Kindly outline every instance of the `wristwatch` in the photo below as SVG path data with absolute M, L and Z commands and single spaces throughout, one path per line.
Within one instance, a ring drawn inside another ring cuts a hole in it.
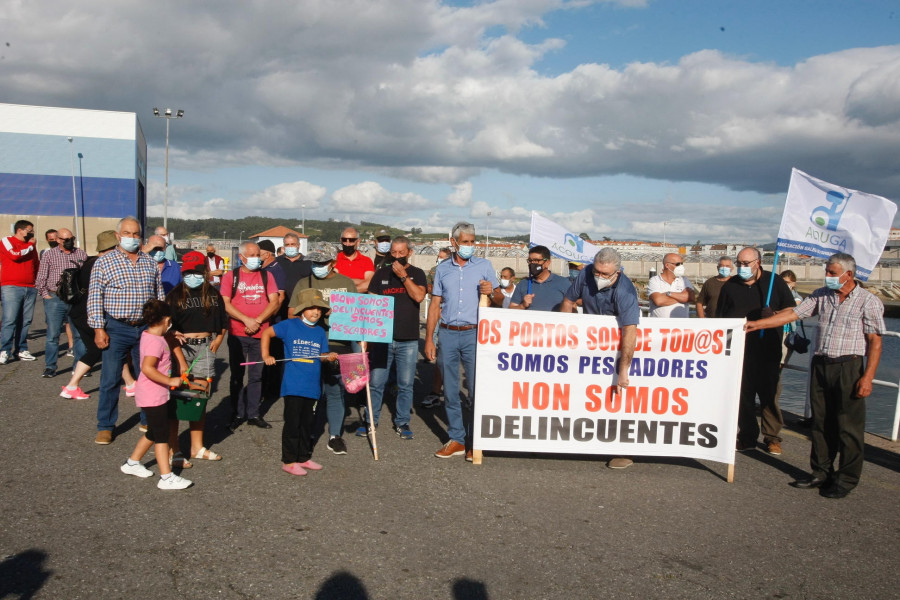
M 408 278 L 407 276 L 403 276 L 405 277 L 401 277 L 400 280 L 401 283 L 405 283 Z
M 672 292 L 668 291 L 664 294 L 668 297 L 671 297 L 671 293 Z

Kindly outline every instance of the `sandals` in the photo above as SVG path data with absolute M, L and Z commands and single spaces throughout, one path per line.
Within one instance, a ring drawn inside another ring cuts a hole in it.
M 184 456 L 181 452 L 176 452 L 170 459 L 170 466 L 173 468 L 188 469 L 192 468 L 193 464 L 186 458 Z
M 222 460 L 222 456 L 204 447 L 201 447 L 193 458 L 195 459 L 213 461 L 218 461 Z

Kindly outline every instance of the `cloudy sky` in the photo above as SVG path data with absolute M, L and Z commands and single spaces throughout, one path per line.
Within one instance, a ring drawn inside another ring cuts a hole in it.
M 443 231 L 461 218 L 492 234 L 527 234 L 533 209 L 576 231 L 598 237 L 663 239 L 691 241 L 772 241 L 776 235 L 792 166 L 847 187 L 900 200 L 900 8 L 895 1 L 785 0 L 487 0 L 479 2 L 424 0 L 342 0 L 175 2 L 0 0 L 0 102 L 136 112 L 149 143 L 150 214 L 162 215 L 165 125 L 151 115 L 154 106 L 185 110 L 185 118 L 171 122 L 169 217 L 279 216 L 298 223 L 304 203 L 306 218 L 346 218 Z

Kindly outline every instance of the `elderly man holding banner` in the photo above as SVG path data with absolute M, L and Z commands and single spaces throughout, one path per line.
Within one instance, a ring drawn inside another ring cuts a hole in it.
M 816 290 L 796 307 L 786 309 L 769 318 L 748 322 L 745 328 L 748 332 L 780 326 L 802 318 L 819 315 L 819 329 L 816 349 L 811 361 L 809 388 L 813 422 L 812 428 L 811 477 L 793 482 L 794 487 L 805 489 L 821 488 L 823 497 L 837 499 L 845 497 L 859 482 L 864 460 L 865 397 L 870 396 L 882 349 L 882 335 L 885 330 L 882 302 L 855 281 L 856 261 L 850 254 L 836 253 L 829 258 L 826 267 L 826 286 Z M 839 452 L 841 461 L 835 471 L 834 460 Z
M 439 367 L 443 373 L 449 440 L 434 455 L 439 458 L 448 458 L 465 454 L 468 461 L 472 461 L 472 406 L 474 402 L 478 315 L 480 295 L 493 296 L 503 302 L 497 278 L 489 260 L 474 256 L 475 230 L 474 225 L 460 221 L 452 229 L 452 258 L 437 265 L 432 292 L 432 301 L 429 307 L 424 351 L 427 360 L 435 360 L 437 355 L 433 335 L 439 324 L 439 342 L 441 349 Z M 460 363 L 464 367 L 468 394 L 465 412 L 460 397 Z
M 603 248 L 595 255 L 591 269 L 582 269 L 578 274 L 566 293 L 559 312 L 574 312 L 577 300 L 582 300 L 583 309 L 586 314 L 607 315 L 615 316 L 621 331 L 621 348 L 617 385 L 620 394 L 629 384 L 629 374 L 636 343 L 636 330 L 640 315 L 637 292 L 632 282 L 621 270 L 621 258 L 617 251 L 611 248 Z M 630 458 L 618 457 L 609 461 L 608 467 L 615 469 L 627 468 L 634 463 Z

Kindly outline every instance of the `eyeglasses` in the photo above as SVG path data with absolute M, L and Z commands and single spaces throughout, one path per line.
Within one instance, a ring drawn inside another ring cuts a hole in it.
M 737 265 L 739 266 L 748 267 L 752 265 L 758 259 L 754 259 L 750 261 L 737 261 Z
M 541 258 L 539 259 L 532 259 L 531 258 L 527 259 L 527 264 L 540 264 L 546 262 L 546 259 Z
M 671 264 L 677 267 L 677 266 L 681 266 L 685 263 L 681 262 L 674 263 L 676 262 L 671 262 L 667 264 Z
M 341 237 L 341 241 L 344 242 L 354 242 L 358 240 L 360 238 L 353 238 L 345 237 Z

